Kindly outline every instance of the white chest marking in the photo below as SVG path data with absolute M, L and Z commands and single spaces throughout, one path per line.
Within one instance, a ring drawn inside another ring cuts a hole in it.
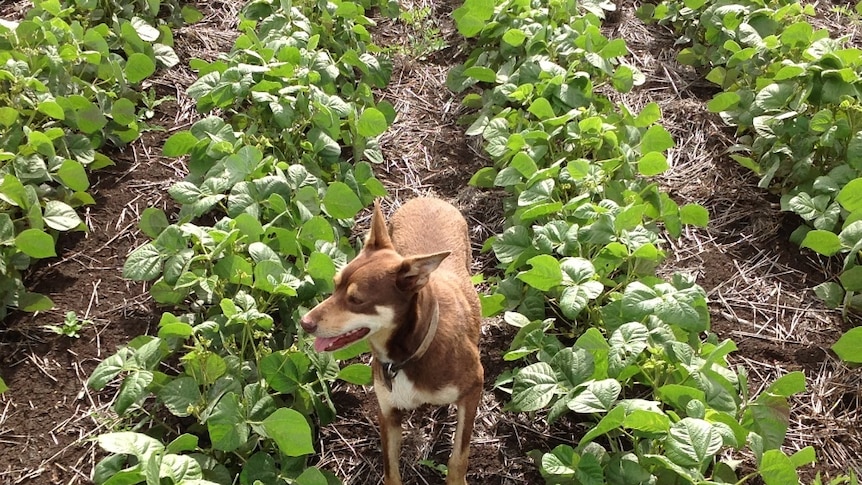
M 430 392 L 417 389 L 403 371 L 398 373 L 392 381 L 392 388 L 391 392 L 382 382 L 375 382 L 375 390 L 381 407 L 388 409 L 396 409 L 409 410 L 417 408 L 423 404 L 442 405 L 454 403 L 459 397 L 459 390 L 454 386 L 449 386 Z

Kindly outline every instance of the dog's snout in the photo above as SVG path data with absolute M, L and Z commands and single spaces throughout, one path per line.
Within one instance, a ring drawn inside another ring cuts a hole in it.
M 307 314 L 300 319 L 300 325 L 306 332 L 310 333 L 314 333 L 317 328 L 317 324 L 310 318 L 308 314 Z

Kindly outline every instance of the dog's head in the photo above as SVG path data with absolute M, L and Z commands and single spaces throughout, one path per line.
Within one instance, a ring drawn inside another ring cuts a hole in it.
M 365 337 L 393 332 L 407 311 L 413 296 L 427 284 L 431 274 L 450 253 L 446 252 L 404 258 L 395 250 L 378 202 L 375 203 L 370 230 L 360 254 L 334 277 L 335 290 L 331 296 L 308 312 L 300 321 L 302 328 L 315 337 L 314 347 L 318 351 L 335 351 Z

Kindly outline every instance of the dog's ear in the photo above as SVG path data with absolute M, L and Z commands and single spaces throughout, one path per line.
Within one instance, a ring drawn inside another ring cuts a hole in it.
M 364 250 L 370 251 L 382 249 L 395 249 L 391 241 L 388 230 L 380 205 L 379 199 L 374 201 L 374 206 L 371 223 L 371 227 L 365 241 Z
M 445 251 L 443 252 L 405 258 L 399 271 L 397 278 L 396 285 L 400 290 L 414 292 L 418 291 L 426 285 L 429 279 L 430 275 L 451 252 Z

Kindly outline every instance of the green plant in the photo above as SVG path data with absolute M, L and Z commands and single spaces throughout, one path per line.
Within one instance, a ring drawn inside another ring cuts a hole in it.
M 804 221 L 790 237 L 794 242 L 825 256 L 844 255 L 843 273 L 837 279 L 817 286 L 814 291 L 831 307 L 862 308 L 862 272 L 859 251 L 862 246 L 862 207 L 858 195 L 862 189 L 862 98 L 856 90 L 862 71 L 862 56 L 839 39 L 832 39 L 826 29 L 816 30 L 805 18 L 815 14 L 813 6 L 793 2 L 750 0 L 744 2 L 671 0 L 643 10 L 644 16 L 674 25 L 692 45 L 680 51 L 679 61 L 709 69 L 705 77 L 723 89 L 708 104 L 709 109 L 743 132 L 748 132 L 732 150 L 731 158 L 760 175 L 760 186 L 780 193 L 782 210 L 797 214 Z
M 477 39 L 467 62 L 451 71 L 448 84 L 454 91 L 475 90 L 464 97 L 464 104 L 477 109 L 466 134 L 482 137 L 484 148 L 494 165 L 479 170 L 470 182 L 480 187 L 501 187 L 509 196 L 502 202 L 507 218 L 506 229 L 484 245 L 496 255 L 503 276 L 492 279 L 492 293 L 481 300 L 486 316 L 503 312 L 505 321 L 519 329 L 504 359 L 524 363 L 497 378 L 496 387 L 510 395 L 509 411 L 542 412 L 552 424 L 568 413 L 589 424 L 584 435 L 549 452 L 530 452 L 548 483 L 660 483 L 743 482 L 752 477 L 739 477 L 735 462 L 722 459 L 722 449 L 750 449 L 757 459 L 757 474 L 769 483 L 794 483 L 797 468 L 814 460 L 812 448 L 787 458 L 780 450 L 787 428 L 788 397 L 805 389 L 802 373 L 786 374 L 757 397 L 749 397 L 746 370 L 730 367 L 727 357 L 737 346 L 710 335 L 705 291 L 681 274 L 664 281 L 655 272 L 665 257 L 661 231 L 678 237 L 684 224 L 707 225 L 708 211 L 696 204 L 680 206 L 648 179 L 668 169 L 665 153 L 675 141 L 659 123 L 661 112 L 653 103 L 636 113 L 614 104 L 596 88 L 602 85 L 626 92 L 642 80 L 641 74 L 623 60 L 628 51 L 623 40 L 606 38 L 600 30 L 603 13 L 612 5 L 568 2 L 536 3 L 513 0 L 490 3 L 468 0 L 454 14 L 460 33 Z
M 336 414 L 328 388 L 337 379 L 361 385 L 371 383 L 371 370 L 366 364 L 341 364 L 369 349 L 361 343 L 330 355 L 313 352 L 296 324 L 301 314 L 332 288 L 333 274 L 356 253 L 348 238 L 355 214 L 385 192 L 369 164 L 382 158 L 376 139 L 395 117 L 390 105 L 373 101 L 372 88 L 386 85 L 391 69 L 386 58 L 374 56 L 362 3 L 305 2 L 289 8 L 279 2 L 253 1 L 245 7 L 239 26 L 241 32 L 231 52 L 214 62 L 191 60 L 200 77 L 187 91 L 207 117 L 172 135 L 162 148 L 165 156 L 188 157 L 189 176 L 168 190 L 181 209 L 172 224 L 163 211 L 150 207 L 141 214 L 140 229 L 153 240 L 131 252 L 122 271 L 128 279 L 152 281 L 151 294 L 157 302 L 175 309 L 162 315 L 157 337 L 139 337 L 100 364 L 88 382 L 96 390 L 121 381 L 113 410 L 136 423 L 133 427 L 173 454 L 168 439 L 192 436 L 186 449 L 200 464 L 202 478 L 219 483 L 339 483 L 332 474 L 307 465 L 315 425 L 331 422 Z M 134 467 L 142 459 L 110 441 L 100 444 L 113 454 L 97 466 L 99 483 L 111 483 L 129 467 L 134 469 L 130 483 L 159 479 L 152 470 Z M 165 415 L 190 425 L 180 437 L 155 416 Z M 125 433 L 123 440 L 139 439 Z
M 427 467 L 439 473 L 444 477 L 448 475 L 448 468 L 446 464 L 438 463 L 432 460 L 420 460 L 419 464 Z
M 138 138 L 142 128 L 136 107 L 140 100 L 134 87 L 152 74 L 157 66 L 170 67 L 178 63 L 169 30 L 154 27 L 155 18 L 146 14 L 152 6 L 157 10 L 159 1 L 126 4 L 123 16 L 113 13 L 110 25 L 98 22 L 101 17 L 90 15 L 100 7 L 98 2 L 61 2 L 57 0 L 37 1 L 21 22 L 0 21 L 0 141 L 0 309 L 0 319 L 10 307 L 29 312 L 51 309 L 53 304 L 47 296 L 25 290 L 21 277 L 32 261 L 56 256 L 55 241 L 63 232 L 88 230 L 76 212 L 82 206 L 96 203 L 88 191 L 90 185 L 88 173 L 113 163 L 99 151 L 105 144 L 122 145 Z M 146 3 L 147 12 L 134 10 Z
M 860 345 L 862 345 L 862 327 L 857 327 L 848 331 L 840 337 L 838 341 L 832 346 L 832 350 L 845 362 L 857 364 L 862 363 L 862 358 L 859 354 Z
M 74 311 L 68 311 L 65 315 L 64 322 L 60 325 L 45 325 L 45 328 L 50 331 L 59 335 L 64 335 L 73 338 L 80 338 L 80 332 L 86 325 L 92 325 L 92 321 L 87 319 L 80 319 Z
M 825 483 L 829 485 L 858 485 L 859 481 L 855 473 L 851 470 L 848 474 L 838 476 L 832 479 L 824 483 L 819 472 L 812 483 L 812 485 L 821 485 Z

